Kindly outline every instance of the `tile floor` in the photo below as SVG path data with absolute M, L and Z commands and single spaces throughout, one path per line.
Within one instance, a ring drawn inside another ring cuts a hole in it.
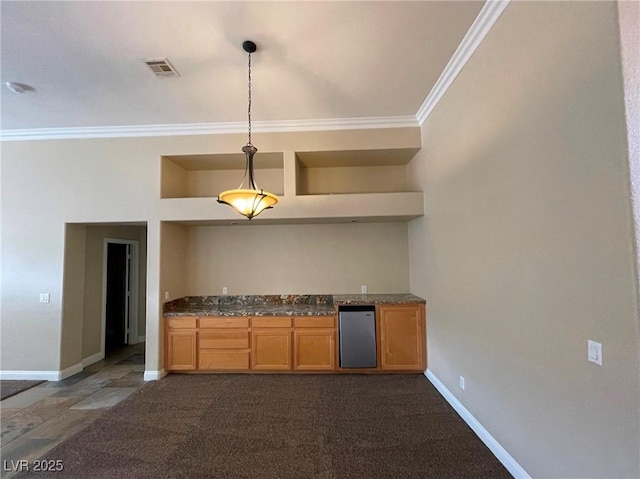
M 78 431 L 90 424 L 105 411 L 124 399 L 144 385 L 144 342 L 121 350 L 105 359 L 85 368 L 82 372 L 62 381 L 56 382 L 46 382 L 8 398 L 0 402 L 0 427 L 1 431 L 0 448 L 0 478 L 7 479 L 17 474 L 12 466 L 20 460 L 26 460 L 30 464 Z

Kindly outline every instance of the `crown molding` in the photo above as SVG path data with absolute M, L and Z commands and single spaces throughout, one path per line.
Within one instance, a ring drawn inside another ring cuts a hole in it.
M 505 9 L 510 0 L 487 0 L 483 7 L 438 79 L 420 108 L 416 114 L 416 118 L 420 126 L 422 126 L 430 114 L 456 78 Z
M 229 122 L 225 123 L 208 123 L 118 126 L 27 129 L 0 130 L 0 141 L 75 139 L 163 136 L 228 134 L 239 133 L 246 133 L 247 122 Z M 413 127 L 419 126 L 415 116 L 393 116 L 385 117 L 277 121 L 260 121 L 252 123 L 252 132 L 257 133 L 317 131 L 355 129 L 375 129 Z

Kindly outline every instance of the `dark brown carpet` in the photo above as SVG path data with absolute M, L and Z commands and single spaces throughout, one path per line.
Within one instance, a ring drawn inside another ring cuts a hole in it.
M 174 375 L 147 385 L 46 455 L 46 459 L 63 461 L 64 471 L 37 477 L 112 478 L 492 478 L 507 478 L 511 476 L 432 386 L 423 375 L 248 375 Z M 36 477 L 34 472 L 19 477 Z
M 0 380 L 0 400 L 3 400 L 35 386 L 44 382 L 43 380 Z

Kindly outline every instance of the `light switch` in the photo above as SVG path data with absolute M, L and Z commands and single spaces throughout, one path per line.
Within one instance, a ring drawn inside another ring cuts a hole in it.
M 50 301 L 50 297 L 49 293 L 40 293 L 39 298 L 40 298 L 39 301 L 41 303 L 49 303 Z
M 588 361 L 592 362 L 601 366 L 603 365 L 602 358 L 602 344 L 588 339 Z

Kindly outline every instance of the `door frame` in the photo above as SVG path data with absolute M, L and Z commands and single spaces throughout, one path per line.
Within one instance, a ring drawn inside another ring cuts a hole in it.
M 103 242 L 102 289 L 101 322 L 101 337 L 100 354 L 104 359 L 105 355 L 106 325 L 107 278 L 108 244 L 125 244 L 130 245 L 130 265 L 128 277 L 130 288 L 130 292 L 128 312 L 128 326 L 127 343 L 129 345 L 138 343 L 138 328 L 139 280 L 139 241 L 135 240 L 111 238 L 104 238 Z

